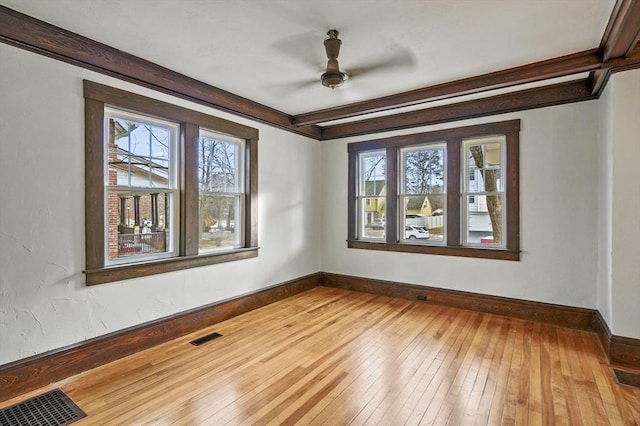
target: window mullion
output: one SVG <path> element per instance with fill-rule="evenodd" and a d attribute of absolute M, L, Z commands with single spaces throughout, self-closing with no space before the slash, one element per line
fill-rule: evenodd
<path fill-rule="evenodd" d="M 385 227 L 387 243 L 395 243 L 399 241 L 398 230 L 398 188 L 399 184 L 398 173 L 398 149 L 394 147 L 386 148 L 386 186 Z"/>
<path fill-rule="evenodd" d="M 506 136 L 506 159 L 505 164 L 506 170 L 504 173 L 505 181 L 504 185 L 505 197 L 507 203 L 506 234 L 506 249 L 513 251 L 520 251 L 519 220 L 519 151 L 518 134 L 510 131 Z"/>
<path fill-rule="evenodd" d="M 180 244 L 180 255 L 184 256 L 197 255 L 199 250 L 199 203 L 198 166 L 199 126 L 191 123 L 183 123 L 181 126 L 181 139 L 183 142 L 183 154 L 180 158 L 179 164 L 180 174 L 182 177 L 180 214 L 182 219 L 181 223 Z"/>
<path fill-rule="evenodd" d="M 447 189 L 446 232 L 446 236 L 447 246 L 460 247 L 461 245 L 460 225 L 462 216 L 461 209 L 461 159 L 462 139 L 451 139 L 447 141 L 447 165 L 446 174 Z"/>

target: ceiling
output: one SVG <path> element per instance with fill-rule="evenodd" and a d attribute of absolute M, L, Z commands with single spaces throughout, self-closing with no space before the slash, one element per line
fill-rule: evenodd
<path fill-rule="evenodd" d="M 253 0 L 1 0 L 2 5 L 140 57 L 211 85 L 292 115 L 374 98 L 513 67 L 598 47 L 616 0 Z M 343 43 L 339 58 L 341 68 L 347 72 L 372 63 L 390 63 L 388 71 L 357 75 L 344 87 L 332 90 L 322 86 L 319 79 L 327 63 L 323 43 L 327 29 L 338 29 Z"/>

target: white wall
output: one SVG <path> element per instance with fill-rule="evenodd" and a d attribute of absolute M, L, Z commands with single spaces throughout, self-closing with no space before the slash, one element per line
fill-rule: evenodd
<path fill-rule="evenodd" d="M 614 83 L 612 78 L 599 100 L 600 118 L 599 155 L 598 173 L 599 177 L 598 200 L 598 268 L 597 291 L 597 308 L 611 330 L 613 322 L 612 311 L 612 228 L 613 163 L 613 135 L 614 131 L 613 124 L 613 91 L 612 87 Z"/>
<path fill-rule="evenodd" d="M 636 252 L 640 238 L 640 170 L 637 166 L 640 153 L 640 70 L 616 74 L 600 100 L 372 136 L 317 142 L 4 45 L 0 45 L 0 365 L 12 361 L 275 284 L 319 271 L 323 271 L 599 309 L 615 335 L 640 338 L 640 263 Z M 84 136 L 82 78 L 99 82 L 259 128 L 259 238 L 261 249 L 258 258 L 85 288 L 84 283 Z M 347 142 L 503 120 L 521 118 L 521 262 L 347 249 Z"/>
<path fill-rule="evenodd" d="M 9 362 L 134 325 L 235 296 L 319 271 L 320 187 L 319 142 L 148 90 L 0 43 L 0 365 Z M 257 258 L 90 287 L 84 286 L 84 108 L 82 92 L 82 79 L 96 81 L 259 128 L 259 242 L 261 249 Z"/>
<path fill-rule="evenodd" d="M 598 139 L 599 113 L 597 100 L 511 114 L 385 134 L 322 142 L 323 234 L 322 271 L 502 296 L 591 308 L 596 307 L 598 189 Z M 510 261 L 349 249 L 345 241 L 347 234 L 347 143 L 372 138 L 505 120 L 521 118 L 520 148 L 521 228 L 522 261 Z"/>
<path fill-rule="evenodd" d="M 610 324 L 613 334 L 627 337 L 640 338 L 640 162 L 640 70 L 634 70 L 613 75 L 611 83 L 612 101 L 612 177 L 613 181 L 612 194 L 612 220 L 611 248 L 612 254 L 611 283 L 612 324 Z"/>

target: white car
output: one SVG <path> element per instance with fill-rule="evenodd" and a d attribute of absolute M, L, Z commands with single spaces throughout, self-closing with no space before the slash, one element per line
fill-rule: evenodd
<path fill-rule="evenodd" d="M 405 228 L 405 239 L 415 240 L 416 239 L 429 239 L 430 237 L 429 231 L 427 228 L 419 226 L 411 226 L 407 225 Z"/>

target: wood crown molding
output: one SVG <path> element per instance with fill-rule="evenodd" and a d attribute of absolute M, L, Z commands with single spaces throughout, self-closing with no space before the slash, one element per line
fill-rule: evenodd
<path fill-rule="evenodd" d="M 592 92 L 599 97 L 603 92 L 608 82 L 612 72 L 617 72 L 637 68 L 639 55 L 637 50 L 638 38 L 640 34 L 640 0 L 618 0 L 615 5 L 602 38 L 599 49 L 604 63 L 600 70 L 592 71 L 589 76 L 592 82 Z M 619 60 L 629 58 L 623 66 Z"/>
<path fill-rule="evenodd" d="M 397 114 L 324 127 L 322 131 L 322 139 L 326 140 L 402 129 L 494 115 L 537 108 L 596 99 L 591 89 L 591 80 L 587 79 L 580 80 L 540 87 L 484 98 Z"/>
<path fill-rule="evenodd" d="M 352 117 L 414 105 L 441 100 L 503 88 L 596 70 L 602 66 L 601 57 L 598 48 L 584 51 L 495 72 L 488 73 L 387 96 L 337 107 L 297 115 L 293 116 L 293 123 L 297 125 L 305 125 L 314 124 Z"/>
<path fill-rule="evenodd" d="M 314 125 L 300 127 L 292 125 L 292 117 L 282 112 L 207 84 L 151 62 L 66 30 L 0 5 L 0 41 L 58 60 L 142 86 L 263 123 L 305 136 L 318 139 L 320 135 L 320 128 Z"/>
<path fill-rule="evenodd" d="M 635 47 L 640 36 L 640 0 L 617 0 L 612 13 L 605 30 L 599 47 L 602 54 L 602 58 L 604 62 L 614 59 L 629 56 Z"/>
<path fill-rule="evenodd" d="M 322 273 L 315 273 L 235 298 L 218 302 L 95 338 L 73 345 L 0 366 L 0 402 L 68 377 L 199 330 L 214 324 L 286 298 L 318 286 Z"/>
<path fill-rule="evenodd" d="M 611 72 L 619 72 L 640 67 L 640 55 L 635 47 L 640 23 L 640 0 L 618 0 L 600 47 L 500 71 L 485 74 L 335 108 L 292 116 L 183 75 L 140 58 L 5 7 L 0 5 L 0 41 L 30 51 L 155 90 L 208 106 L 318 140 L 343 137 L 347 134 L 370 134 L 368 119 L 342 125 L 355 129 L 362 124 L 363 130 L 343 132 L 334 126 L 328 126 L 326 131 L 315 123 L 329 121 L 438 100 L 455 98 L 463 95 L 482 92 L 591 71 L 589 81 L 591 94 L 597 98 L 605 88 Z M 488 105 L 493 112 L 503 110 L 496 104 L 510 99 L 493 96 L 482 102 L 472 100 L 437 108 L 448 108 L 450 117 L 443 121 L 453 121 L 487 115 L 482 109 Z M 394 125 L 395 117 L 405 121 L 408 113 L 403 113 L 381 118 L 386 125 L 374 131 L 389 131 L 414 125 Z M 543 98 L 521 102 L 513 111 L 549 106 Z M 566 98 L 552 105 L 593 99 L 579 95 L 575 99 Z M 427 125 L 442 121 L 422 118 L 420 125 Z M 529 92 L 525 90 L 509 94 L 515 97 Z M 427 117 L 435 110 L 431 108 L 421 114 Z M 443 109 L 434 111 L 442 113 Z"/>

